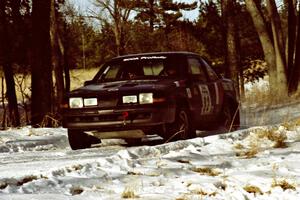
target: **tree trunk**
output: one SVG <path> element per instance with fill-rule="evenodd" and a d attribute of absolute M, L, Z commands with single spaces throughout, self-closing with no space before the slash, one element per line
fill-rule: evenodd
<path fill-rule="evenodd" d="M 239 73 L 239 58 L 237 50 L 237 38 L 238 40 L 236 25 L 234 17 L 235 15 L 234 0 L 224 0 L 221 2 L 225 5 L 221 6 L 223 7 L 223 13 L 226 23 L 227 27 L 226 31 L 227 57 L 226 55 L 228 67 L 228 73 L 229 71 L 228 77 L 234 81 L 235 89 L 238 95 L 239 95 L 239 77 L 238 79 Z"/>
<path fill-rule="evenodd" d="M 297 22 L 296 16 L 296 12 L 294 2 L 293 0 L 287 0 L 288 14 L 288 46 L 287 51 L 288 57 L 287 55 L 288 73 L 288 84 L 289 92 L 290 94 L 296 91 L 297 89 L 298 83 L 296 79 L 295 81 L 295 74 L 296 76 L 298 75 L 294 73 L 295 67 L 295 61 L 294 63 L 295 55 L 295 47 L 298 48 L 300 47 L 294 45 L 297 43 L 296 36 L 296 26 L 297 28 L 296 20 Z"/>
<path fill-rule="evenodd" d="M 51 28 L 51 34 L 53 38 L 51 41 L 52 45 L 52 63 L 54 71 L 55 79 L 55 100 L 56 100 L 55 110 L 59 115 L 61 112 L 60 107 L 63 102 L 64 90 L 64 85 L 63 68 L 64 48 L 60 38 L 60 36 L 57 30 L 57 27 L 55 23 L 52 23 Z M 56 19 L 56 15 L 57 13 L 53 6 L 53 10 L 51 13 L 52 19 L 51 21 L 58 23 L 60 22 L 57 20 Z"/>
<path fill-rule="evenodd" d="M 69 92 L 70 90 L 70 75 L 69 58 L 69 43 L 67 35 L 67 24 L 68 23 L 64 22 L 64 38 L 63 42 L 64 50 L 63 58 L 64 74 L 65 74 L 64 78 L 65 88 L 65 92 Z"/>
<path fill-rule="evenodd" d="M 5 78 L 6 84 L 6 94 L 8 101 L 9 114 L 9 118 L 13 127 L 17 127 L 20 126 L 20 118 L 19 114 L 18 107 L 17 99 L 15 89 L 15 85 L 12 68 L 12 64 L 10 62 L 3 64 Z"/>
<path fill-rule="evenodd" d="M 53 90 L 52 67 L 51 38 L 51 30 L 50 32 L 52 22 L 51 21 L 52 8 L 54 7 L 54 0 L 33 0 L 32 4 L 33 30 L 33 48 L 32 67 L 31 71 L 32 75 L 32 86 L 31 119 L 31 123 L 34 127 L 43 126 L 51 126 L 51 124 L 45 121 L 46 117 L 53 113 Z"/>
<path fill-rule="evenodd" d="M 6 117 L 6 110 L 5 101 L 4 86 L 4 79 L 1 75 L 1 102 L 3 111 L 2 118 L 2 128 L 5 130 L 7 128 Z"/>
<path fill-rule="evenodd" d="M 0 18 L 2 26 L 0 28 L 0 45 L 1 43 L 0 51 L 0 55 L 2 58 L 0 61 L 2 60 L 2 63 L 0 63 L 3 67 L 6 84 L 6 95 L 8 100 L 9 116 L 11 123 L 12 127 L 16 127 L 20 126 L 20 118 L 18 109 L 17 96 L 16 98 L 15 84 L 13 74 L 11 55 L 11 51 L 12 47 L 11 43 L 11 39 L 9 35 L 8 30 L 9 26 L 7 21 L 6 20 L 6 15 L 5 11 L 7 2 L 2 0 L 1 2 L 0 0 Z"/>
<path fill-rule="evenodd" d="M 283 93 L 285 97 L 286 96 L 288 91 L 287 88 L 287 80 L 286 76 L 287 72 L 286 71 L 284 47 L 283 41 L 283 37 L 280 19 L 275 2 L 274 0 L 267 0 L 267 9 L 269 14 L 269 18 L 271 21 L 272 30 L 274 47 L 276 60 L 277 80 L 277 89 L 282 95 Z"/>
<path fill-rule="evenodd" d="M 114 29 L 113 29 L 114 31 L 116 47 L 116 53 L 119 57 L 119 55 L 124 55 L 125 53 L 125 48 L 124 35 L 124 31 L 122 26 L 123 26 L 121 21 L 120 21 L 119 17 L 116 17 L 115 20 Z"/>
<path fill-rule="evenodd" d="M 267 30 L 263 17 L 262 17 L 260 12 L 255 3 L 254 0 L 245 0 L 246 5 L 247 9 L 250 14 L 255 27 L 259 37 L 261 43 L 265 58 L 265 60 L 268 66 L 269 81 L 270 87 L 270 91 L 272 94 L 276 94 L 278 85 L 277 84 L 277 74 L 276 63 L 275 50 L 272 42 Z"/>
<path fill-rule="evenodd" d="M 154 30 L 154 21 L 155 17 L 154 10 L 154 0 L 150 0 L 148 1 L 149 3 L 149 8 L 150 6 L 149 10 L 150 20 L 149 18 L 150 30 L 151 34 Z"/>
<path fill-rule="evenodd" d="M 294 85 L 295 91 L 299 91 L 300 87 L 300 5 L 299 3 L 298 16 L 298 21 L 297 32 L 296 45 L 295 62 L 292 74 L 291 81 L 290 79 L 292 85 Z"/>

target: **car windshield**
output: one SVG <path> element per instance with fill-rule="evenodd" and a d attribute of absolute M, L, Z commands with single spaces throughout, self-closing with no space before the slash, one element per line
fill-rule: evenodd
<path fill-rule="evenodd" d="M 120 60 L 113 62 L 107 63 L 99 73 L 96 77 L 96 82 L 104 82 L 124 80 L 140 79 L 163 78 L 174 78 L 179 77 L 181 69 L 182 62 L 179 62 L 179 59 L 172 56 L 166 57 L 168 56 L 141 56 L 139 57 L 131 57 Z"/>

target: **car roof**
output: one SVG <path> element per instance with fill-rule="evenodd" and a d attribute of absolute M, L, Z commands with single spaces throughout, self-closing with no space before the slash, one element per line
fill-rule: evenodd
<path fill-rule="evenodd" d="M 173 55 L 193 55 L 200 56 L 197 54 L 192 52 L 182 51 L 170 51 L 168 52 L 154 52 L 144 53 L 132 54 L 124 55 L 112 58 L 111 61 L 114 61 L 122 59 L 130 58 L 134 57 L 149 56 L 162 56 L 166 55 L 164 56 Z"/>

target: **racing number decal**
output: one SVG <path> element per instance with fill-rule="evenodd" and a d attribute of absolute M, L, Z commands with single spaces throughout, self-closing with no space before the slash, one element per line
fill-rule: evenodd
<path fill-rule="evenodd" d="M 202 101 L 202 105 L 201 114 L 210 114 L 212 111 L 212 107 L 211 96 L 207 85 L 198 85 L 201 95 Z"/>

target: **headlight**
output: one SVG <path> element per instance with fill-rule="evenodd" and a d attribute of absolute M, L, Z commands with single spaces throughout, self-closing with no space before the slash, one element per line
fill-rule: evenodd
<path fill-rule="evenodd" d="M 85 98 L 84 101 L 84 106 L 97 106 L 98 105 L 97 100 L 97 98 Z"/>
<path fill-rule="evenodd" d="M 137 103 L 137 96 L 135 95 L 132 95 L 128 96 L 123 96 L 122 98 L 122 102 L 125 103 Z"/>
<path fill-rule="evenodd" d="M 142 104 L 152 104 L 153 102 L 153 93 L 140 93 L 139 96 L 139 103 Z"/>
<path fill-rule="evenodd" d="M 79 97 L 75 97 L 73 98 L 69 98 L 69 104 L 70 108 L 82 108 L 83 106 L 83 99 Z"/>

